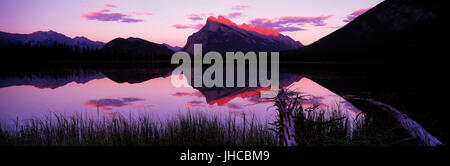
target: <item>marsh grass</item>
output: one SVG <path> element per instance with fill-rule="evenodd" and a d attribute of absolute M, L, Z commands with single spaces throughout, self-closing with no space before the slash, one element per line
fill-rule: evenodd
<path fill-rule="evenodd" d="M 158 122 L 154 120 L 149 116 L 141 115 L 135 118 L 121 116 L 117 116 L 110 118 L 104 118 L 100 120 L 85 117 L 81 114 L 76 114 L 69 116 L 58 114 L 50 114 L 46 116 L 36 117 L 22 121 L 16 120 L 15 125 L 9 127 L 5 125 L 0 126 L 0 145 L 20 145 L 43 146 L 133 146 L 138 145 L 161 146 L 201 146 L 205 145 L 212 146 L 270 146 L 277 145 L 277 137 L 268 128 L 269 126 L 258 123 L 253 119 L 250 120 L 230 117 L 222 119 L 220 117 L 207 115 L 200 113 L 186 113 L 186 115 L 178 115 L 173 117 L 165 122 Z M 239 125 L 239 120 L 244 120 L 243 125 Z"/>
<path fill-rule="evenodd" d="M 278 146 L 282 145 L 276 127 L 272 124 L 259 122 L 255 118 L 239 117 L 222 117 L 198 112 L 194 113 L 189 112 L 177 114 L 164 121 L 157 121 L 149 115 L 141 115 L 134 117 L 120 115 L 107 118 L 94 118 L 77 114 L 68 116 L 55 113 L 23 120 L 16 119 L 13 125 L 0 125 L 0 146 L 9 146 L 21 145 L 30 146 Z M 342 114 L 338 107 L 327 110 L 321 110 L 316 107 L 301 107 L 292 110 L 297 145 L 302 146 L 380 146 L 399 145 L 418 145 L 414 139 L 409 139 L 407 133 L 389 117 L 376 111 L 369 111 L 362 115 L 352 119 Z"/>

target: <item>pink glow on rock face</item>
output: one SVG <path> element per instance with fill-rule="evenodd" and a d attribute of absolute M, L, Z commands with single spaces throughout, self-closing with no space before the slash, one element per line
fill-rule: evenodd
<path fill-rule="evenodd" d="M 214 16 L 210 16 L 208 19 L 208 21 L 212 21 L 221 23 L 226 25 L 233 26 L 243 29 L 243 30 L 256 32 L 263 35 L 272 36 L 279 36 L 279 34 L 280 34 L 278 30 L 270 29 L 259 26 L 255 26 L 253 27 L 246 24 L 245 23 L 241 25 L 240 26 L 228 19 L 222 16 L 218 16 L 216 19 Z"/>

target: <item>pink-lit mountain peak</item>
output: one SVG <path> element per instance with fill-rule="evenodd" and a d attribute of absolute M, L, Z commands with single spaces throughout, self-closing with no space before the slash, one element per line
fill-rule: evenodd
<path fill-rule="evenodd" d="M 272 36 L 279 36 L 280 34 L 278 30 L 270 29 L 259 26 L 250 26 L 244 23 L 241 25 L 240 26 L 228 19 L 223 16 L 219 15 L 216 19 L 214 16 L 210 16 L 208 19 L 208 21 L 212 21 L 227 25 L 232 26 L 239 27 L 237 28 L 243 29 L 247 31 L 251 31 L 256 32 L 263 35 Z"/>

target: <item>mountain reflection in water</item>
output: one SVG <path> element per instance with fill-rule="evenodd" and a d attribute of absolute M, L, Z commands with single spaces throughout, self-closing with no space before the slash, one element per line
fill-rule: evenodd
<path fill-rule="evenodd" d="M 185 77 L 181 75 L 171 75 L 169 70 L 150 72 L 143 71 L 130 73 L 124 72 L 108 71 L 87 73 L 79 71 L 56 77 L 49 75 L 36 74 L 19 77 L 0 77 L 0 121 L 10 121 L 18 117 L 25 119 L 33 116 L 37 116 L 52 112 L 60 113 L 68 115 L 75 113 L 82 113 L 88 116 L 99 116 L 110 117 L 120 115 L 133 115 L 148 114 L 159 120 L 164 120 L 171 115 L 182 113 L 188 111 L 202 112 L 227 117 L 252 117 L 261 122 L 270 122 L 275 120 L 277 113 L 271 102 L 259 98 L 260 92 L 269 88 L 257 87 L 231 88 L 194 88 L 190 86 L 177 88 L 171 85 L 171 77 Z M 324 111 L 340 108 L 342 114 L 354 119 L 360 112 L 359 110 L 339 96 L 309 79 L 295 74 L 280 73 L 280 86 L 298 92 L 306 97 L 302 104 L 305 108 L 317 105 Z"/>

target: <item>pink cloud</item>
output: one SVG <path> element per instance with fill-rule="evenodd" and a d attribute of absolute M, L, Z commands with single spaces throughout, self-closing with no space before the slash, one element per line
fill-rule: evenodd
<path fill-rule="evenodd" d="M 205 17 L 212 15 L 213 15 L 215 14 L 211 12 L 209 13 L 204 13 L 194 14 L 196 13 L 186 15 L 186 18 L 193 21 L 203 20 Z"/>
<path fill-rule="evenodd" d="M 195 21 L 199 20 L 203 20 L 204 15 L 202 14 L 189 14 L 185 17 L 188 18 L 190 20 Z"/>
<path fill-rule="evenodd" d="M 115 4 L 107 3 L 105 3 L 104 6 L 107 7 L 115 8 L 117 6 Z"/>
<path fill-rule="evenodd" d="M 112 108 L 116 107 L 116 108 L 120 107 L 124 107 L 131 106 L 131 103 L 145 100 L 140 98 L 136 98 L 128 97 L 130 98 L 112 99 L 107 99 L 89 100 L 82 103 L 84 105 L 92 108 L 97 109 L 104 111 L 108 111 L 112 110 Z"/>
<path fill-rule="evenodd" d="M 252 6 L 245 4 L 240 4 L 232 6 L 232 8 L 230 9 L 235 10 L 242 10 L 248 8 L 249 8 Z"/>
<path fill-rule="evenodd" d="M 372 8 L 366 8 L 364 9 L 360 9 L 355 11 L 348 15 L 346 19 L 342 21 L 346 22 L 350 22 L 354 19 L 360 15 L 364 13 L 370 9 Z"/>
<path fill-rule="evenodd" d="M 280 32 L 287 31 L 299 31 L 306 30 L 300 27 L 306 24 L 307 24 L 315 26 L 326 26 L 325 20 L 326 20 L 332 17 L 334 15 L 329 15 L 327 16 L 308 17 L 292 16 L 288 16 L 271 19 L 263 18 L 256 18 L 249 21 L 250 23 L 248 24 L 255 26 L 260 26 L 268 28 L 273 29 L 279 30 Z"/>
<path fill-rule="evenodd" d="M 212 109 L 213 107 L 211 106 L 203 105 L 203 102 L 202 101 L 192 100 L 194 101 L 190 101 L 184 104 L 186 105 L 186 106 L 190 108 L 207 108 Z"/>
<path fill-rule="evenodd" d="M 86 19 L 88 20 L 107 21 L 114 21 L 127 23 L 131 23 L 142 22 L 143 20 L 131 18 L 129 18 L 129 16 L 125 14 L 119 13 L 111 13 L 109 9 L 100 9 L 102 10 L 86 13 L 81 15 L 81 17 Z"/>
<path fill-rule="evenodd" d="M 225 16 L 225 17 L 230 18 L 232 19 L 241 17 L 242 15 L 242 13 L 238 12 L 232 12 L 234 13 L 230 13 Z"/>
<path fill-rule="evenodd" d="M 203 24 L 192 24 L 186 25 L 180 24 L 171 25 L 174 27 L 174 28 L 179 29 L 200 29 L 205 25 Z"/>
<path fill-rule="evenodd" d="M 172 96 L 179 97 L 189 96 L 198 97 L 203 97 L 203 93 L 202 95 L 201 92 L 195 92 L 191 93 L 183 92 L 177 92 L 174 94 L 172 94 Z"/>

